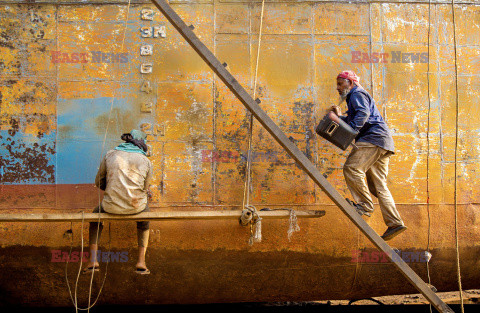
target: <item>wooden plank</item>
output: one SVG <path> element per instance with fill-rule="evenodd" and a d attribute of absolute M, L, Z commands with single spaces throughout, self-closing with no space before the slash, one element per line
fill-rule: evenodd
<path fill-rule="evenodd" d="M 158 212 L 148 212 L 132 215 L 124 215 L 101 213 L 100 218 L 103 221 L 138 221 L 143 220 L 147 221 L 186 220 L 208 220 L 231 219 L 239 219 L 242 211 L 236 210 L 234 211 L 180 211 Z M 98 221 L 99 217 L 99 213 L 47 213 L 19 214 L 14 213 L 10 214 L 0 214 L 0 222 L 81 222 L 82 220 L 86 222 L 93 222 Z M 291 213 L 287 210 L 276 210 L 274 211 L 259 211 L 258 215 L 264 219 L 288 219 Z M 325 215 L 325 210 L 295 211 L 297 218 L 318 218 Z"/>
<path fill-rule="evenodd" d="M 332 186 L 295 144 L 294 145 L 281 130 L 261 108 L 258 104 L 247 92 L 214 55 L 199 39 L 194 33 L 175 12 L 165 0 L 151 0 L 154 4 L 192 47 L 207 64 L 218 76 L 230 90 L 255 117 L 258 121 L 287 152 L 297 163 L 329 197 L 378 249 L 384 252 L 410 283 L 416 287 L 429 301 L 439 312 L 453 312 L 427 285 L 401 258 L 395 258 L 395 253 L 392 249 L 363 219 Z"/>

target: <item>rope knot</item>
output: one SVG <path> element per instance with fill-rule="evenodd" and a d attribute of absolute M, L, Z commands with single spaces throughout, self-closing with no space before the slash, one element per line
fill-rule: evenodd
<path fill-rule="evenodd" d="M 244 209 L 242 210 L 242 214 L 239 221 L 240 225 L 245 226 L 250 225 L 250 232 L 249 245 L 251 246 L 255 242 L 261 242 L 262 238 L 261 229 L 261 224 L 262 218 L 258 214 L 257 209 L 252 205 L 246 205 Z"/>

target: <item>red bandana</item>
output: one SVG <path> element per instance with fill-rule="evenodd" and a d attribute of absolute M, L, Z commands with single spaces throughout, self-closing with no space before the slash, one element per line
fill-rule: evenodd
<path fill-rule="evenodd" d="M 359 84 L 360 78 L 352 71 L 344 71 L 339 74 L 338 74 L 337 78 L 342 78 L 350 80 L 354 83 L 354 85 L 361 87 L 360 82 Z"/>

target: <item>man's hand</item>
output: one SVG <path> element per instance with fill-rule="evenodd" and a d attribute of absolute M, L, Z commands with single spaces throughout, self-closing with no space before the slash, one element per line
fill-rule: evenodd
<path fill-rule="evenodd" d="M 340 107 L 337 105 L 332 105 L 329 111 L 333 112 L 334 113 L 338 116 L 341 116 L 342 115 Z"/>

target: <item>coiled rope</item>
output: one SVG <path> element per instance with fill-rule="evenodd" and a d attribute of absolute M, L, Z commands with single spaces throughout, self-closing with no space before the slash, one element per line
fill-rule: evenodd
<path fill-rule="evenodd" d="M 259 215 L 255 207 L 251 205 L 247 205 L 242 211 L 242 214 L 239 221 L 241 226 L 246 226 L 250 225 L 250 237 L 248 242 L 250 246 L 255 242 L 261 242 L 262 238 L 261 231 L 261 223 L 262 219 Z"/>

